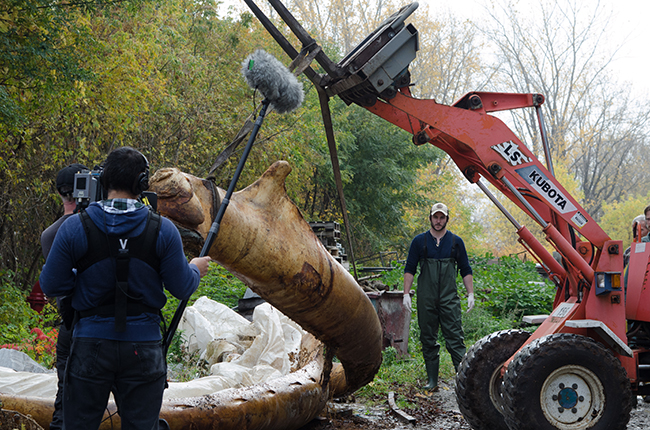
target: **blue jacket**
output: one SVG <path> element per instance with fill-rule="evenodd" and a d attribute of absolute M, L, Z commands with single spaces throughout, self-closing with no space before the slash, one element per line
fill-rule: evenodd
<path fill-rule="evenodd" d="M 438 247 L 429 230 L 416 236 L 411 243 L 404 271 L 405 273 L 416 274 L 418 262 L 423 258 L 442 259 L 451 257 L 453 239 L 455 236 L 456 248 L 456 259 L 457 267 L 462 277 L 473 273 L 471 268 L 464 243 L 460 237 L 448 231 L 443 236 Z M 425 246 L 426 241 L 427 256 L 420 255 Z"/>
<path fill-rule="evenodd" d="M 40 276 L 41 287 L 47 296 L 58 297 L 72 295 L 72 307 L 79 311 L 94 309 L 116 289 L 115 259 L 108 258 L 96 263 L 80 274 L 76 274 L 76 262 L 85 255 L 88 248 L 88 242 L 79 214 L 67 219 L 60 227 Z M 165 305 L 167 299 L 162 286 L 180 300 L 188 299 L 198 286 L 201 276 L 197 267 L 188 263 L 183 251 L 181 238 L 175 226 L 168 219 L 162 218 L 156 246 L 156 253 L 160 260 L 160 269 L 159 273 L 143 261 L 132 257 L 129 266 L 128 287 L 130 296 L 142 297 L 142 304 L 159 309 Z M 74 337 L 87 337 L 127 341 L 153 341 L 162 339 L 159 315 L 145 313 L 140 316 L 127 316 L 127 328 L 125 332 L 114 332 L 114 317 L 92 316 L 80 319 L 74 329 Z M 144 231 L 149 210 L 144 206 L 131 212 L 115 214 L 105 212 L 99 203 L 93 201 L 86 210 L 92 220 L 102 232 L 136 237 Z"/>

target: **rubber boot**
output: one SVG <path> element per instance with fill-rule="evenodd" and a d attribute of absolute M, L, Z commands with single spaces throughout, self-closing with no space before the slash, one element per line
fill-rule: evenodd
<path fill-rule="evenodd" d="M 422 389 L 437 391 L 438 383 L 439 359 L 434 361 L 425 361 L 425 366 L 427 373 L 428 380 L 427 384 Z"/>

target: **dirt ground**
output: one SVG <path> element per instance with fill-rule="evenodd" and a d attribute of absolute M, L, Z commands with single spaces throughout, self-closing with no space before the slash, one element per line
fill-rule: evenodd
<path fill-rule="evenodd" d="M 405 393 L 400 393 L 401 398 L 406 397 L 409 403 L 417 406 L 401 410 L 416 420 L 413 424 L 403 420 L 391 411 L 388 405 L 388 395 L 381 406 L 368 407 L 356 402 L 351 397 L 347 403 L 330 402 L 328 409 L 322 416 L 303 427 L 299 430 L 420 430 L 439 429 L 443 430 L 472 429 L 459 411 L 456 401 L 453 383 L 446 383 L 442 381 L 438 392 L 430 393 L 416 389 L 409 390 Z M 636 410 L 632 410 L 630 421 L 626 430 L 645 430 L 650 429 L 650 403 L 645 403 L 639 396 Z"/>

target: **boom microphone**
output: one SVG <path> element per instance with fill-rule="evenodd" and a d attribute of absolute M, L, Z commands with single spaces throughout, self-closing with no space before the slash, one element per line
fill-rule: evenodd
<path fill-rule="evenodd" d="M 297 109 L 303 101 L 304 97 L 302 85 L 290 71 L 280 62 L 271 55 L 262 50 L 257 50 L 242 63 L 242 72 L 251 87 L 260 91 L 265 98 L 262 102 L 262 106 L 256 120 L 247 144 L 240 159 L 225 196 L 222 200 L 216 216 L 210 228 L 199 257 L 207 255 L 218 234 L 222 220 L 256 137 L 262 124 L 268 108 L 273 108 L 279 113 L 285 113 Z M 166 356 L 184 311 L 189 301 L 187 299 L 180 302 L 163 339 L 164 352 Z"/>
<path fill-rule="evenodd" d="M 247 57 L 242 64 L 242 73 L 246 79 L 250 87 L 259 91 L 270 103 L 270 107 L 280 113 L 285 113 L 290 112 L 296 109 L 302 104 L 304 97 L 302 84 L 298 80 L 284 65 L 273 56 L 263 50 L 259 49 Z"/>

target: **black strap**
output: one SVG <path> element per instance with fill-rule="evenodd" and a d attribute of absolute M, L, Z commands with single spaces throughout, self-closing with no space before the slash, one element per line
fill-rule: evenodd
<path fill-rule="evenodd" d="M 147 221 L 143 232 L 135 237 L 122 237 L 106 234 L 97 227 L 85 210 L 79 214 L 87 236 L 88 246 L 88 251 L 77 263 L 77 272 L 81 273 L 96 263 L 108 258 L 115 258 L 116 264 L 116 280 L 115 289 L 101 301 L 100 306 L 80 313 L 81 317 L 96 315 L 115 316 L 115 332 L 126 332 L 126 317 L 139 315 L 145 312 L 159 313 L 159 309 L 154 309 L 142 304 L 135 298 L 130 298 L 128 285 L 129 265 L 131 258 L 137 258 L 145 262 L 159 273 L 160 267 L 160 261 L 156 252 L 156 245 L 161 223 L 161 215 L 149 210 Z"/>
<path fill-rule="evenodd" d="M 457 264 L 458 260 L 458 248 L 457 244 L 456 235 L 450 232 L 452 237 L 452 246 L 451 250 L 450 257 L 454 259 Z M 424 260 L 428 259 L 428 249 L 427 247 L 428 237 L 425 236 L 424 240 L 424 244 L 422 248 L 420 256 L 420 260 Z"/>
<path fill-rule="evenodd" d="M 100 230 L 94 223 L 85 210 L 80 213 L 82 224 L 86 233 L 88 244 L 88 249 L 85 255 L 77 261 L 77 274 L 81 273 L 96 263 L 112 256 L 111 249 L 119 249 L 121 246 L 119 242 L 120 237 L 108 235 Z M 161 223 L 161 216 L 153 211 L 149 211 L 147 222 L 144 230 L 139 236 L 132 238 L 128 238 L 131 257 L 137 258 L 143 261 L 153 268 L 156 272 L 160 272 L 160 261 L 155 250 L 155 245 L 159 234 Z"/>
<path fill-rule="evenodd" d="M 116 257 L 116 281 L 114 315 L 115 313 L 115 332 L 126 332 L 126 324 L 128 297 L 128 282 L 130 257 L 128 248 L 117 249 L 119 254 Z"/>

